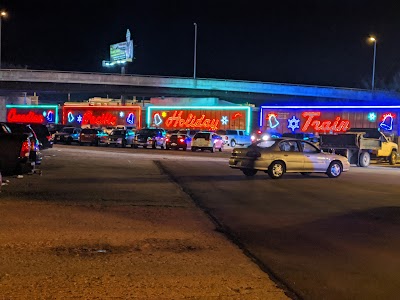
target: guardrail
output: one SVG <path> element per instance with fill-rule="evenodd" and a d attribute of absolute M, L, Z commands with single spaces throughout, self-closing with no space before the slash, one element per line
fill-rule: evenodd
<path fill-rule="evenodd" d="M 158 88 L 158 87 L 179 89 L 227 92 L 236 92 L 260 94 L 265 94 L 318 97 L 348 100 L 375 100 L 391 102 L 396 101 L 400 101 L 400 94 L 386 91 L 378 90 L 372 91 L 363 89 L 293 84 L 252 81 L 247 81 L 224 79 L 176 77 L 172 76 L 159 76 L 128 74 L 102 73 L 92 72 L 76 72 L 49 70 L 9 69 L 0 69 L 0 81 L 39 82 L 79 84 L 95 85 L 93 84 L 150 87 Z M 188 91 L 188 96 L 190 95 L 190 91 Z"/>

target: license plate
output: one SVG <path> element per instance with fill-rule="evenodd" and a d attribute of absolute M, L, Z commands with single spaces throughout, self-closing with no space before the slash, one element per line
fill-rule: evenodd
<path fill-rule="evenodd" d="M 171 143 L 172 146 L 176 146 L 178 144 L 174 143 Z"/>

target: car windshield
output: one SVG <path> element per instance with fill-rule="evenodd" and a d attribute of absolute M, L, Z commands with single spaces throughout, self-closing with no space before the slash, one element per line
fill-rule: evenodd
<path fill-rule="evenodd" d="M 123 130 L 113 130 L 110 135 L 125 135 L 125 131 Z"/>
<path fill-rule="evenodd" d="M 277 142 L 273 140 L 268 140 L 266 141 L 260 141 L 255 144 L 257 147 L 264 148 L 270 148 Z"/>
<path fill-rule="evenodd" d="M 156 130 L 148 129 L 142 129 L 144 130 L 140 130 L 138 133 L 138 134 L 145 135 L 152 135 L 156 134 Z"/>
<path fill-rule="evenodd" d="M 236 135 L 237 133 L 237 131 L 235 130 L 226 130 L 226 134 L 229 135 Z"/>
<path fill-rule="evenodd" d="M 68 134 L 73 133 L 74 128 L 63 128 L 62 131 L 64 133 L 70 133 Z"/>

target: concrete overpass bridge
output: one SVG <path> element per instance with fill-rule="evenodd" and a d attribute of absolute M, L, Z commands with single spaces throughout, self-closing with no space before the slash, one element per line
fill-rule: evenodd
<path fill-rule="evenodd" d="M 328 102 L 345 103 L 350 101 L 354 104 L 368 102 L 372 103 L 389 104 L 400 103 L 400 94 L 383 91 L 373 91 L 359 89 L 291 84 L 260 82 L 217 79 L 196 78 L 198 79 L 176 77 L 97 73 L 71 72 L 43 70 L 9 69 L 0 69 L 0 93 L 3 97 L 8 94 L 24 92 L 31 93 L 35 92 L 50 93 L 91 93 L 95 95 L 103 94 L 148 97 L 214 97 L 224 100 L 235 102 L 246 102 L 262 104 L 268 103 L 273 104 L 311 102 Z"/>

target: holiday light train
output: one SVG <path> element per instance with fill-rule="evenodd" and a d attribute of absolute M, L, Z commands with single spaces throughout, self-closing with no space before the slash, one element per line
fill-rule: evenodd
<path fill-rule="evenodd" d="M 260 130 L 265 132 L 290 133 L 296 134 L 300 133 L 325 134 L 329 134 L 342 133 L 347 131 L 351 128 L 379 128 L 380 130 L 388 132 L 393 135 L 398 136 L 400 128 L 399 123 L 400 106 L 373 106 L 371 105 L 359 106 L 269 106 L 263 105 L 260 110 L 259 121 Z"/>

